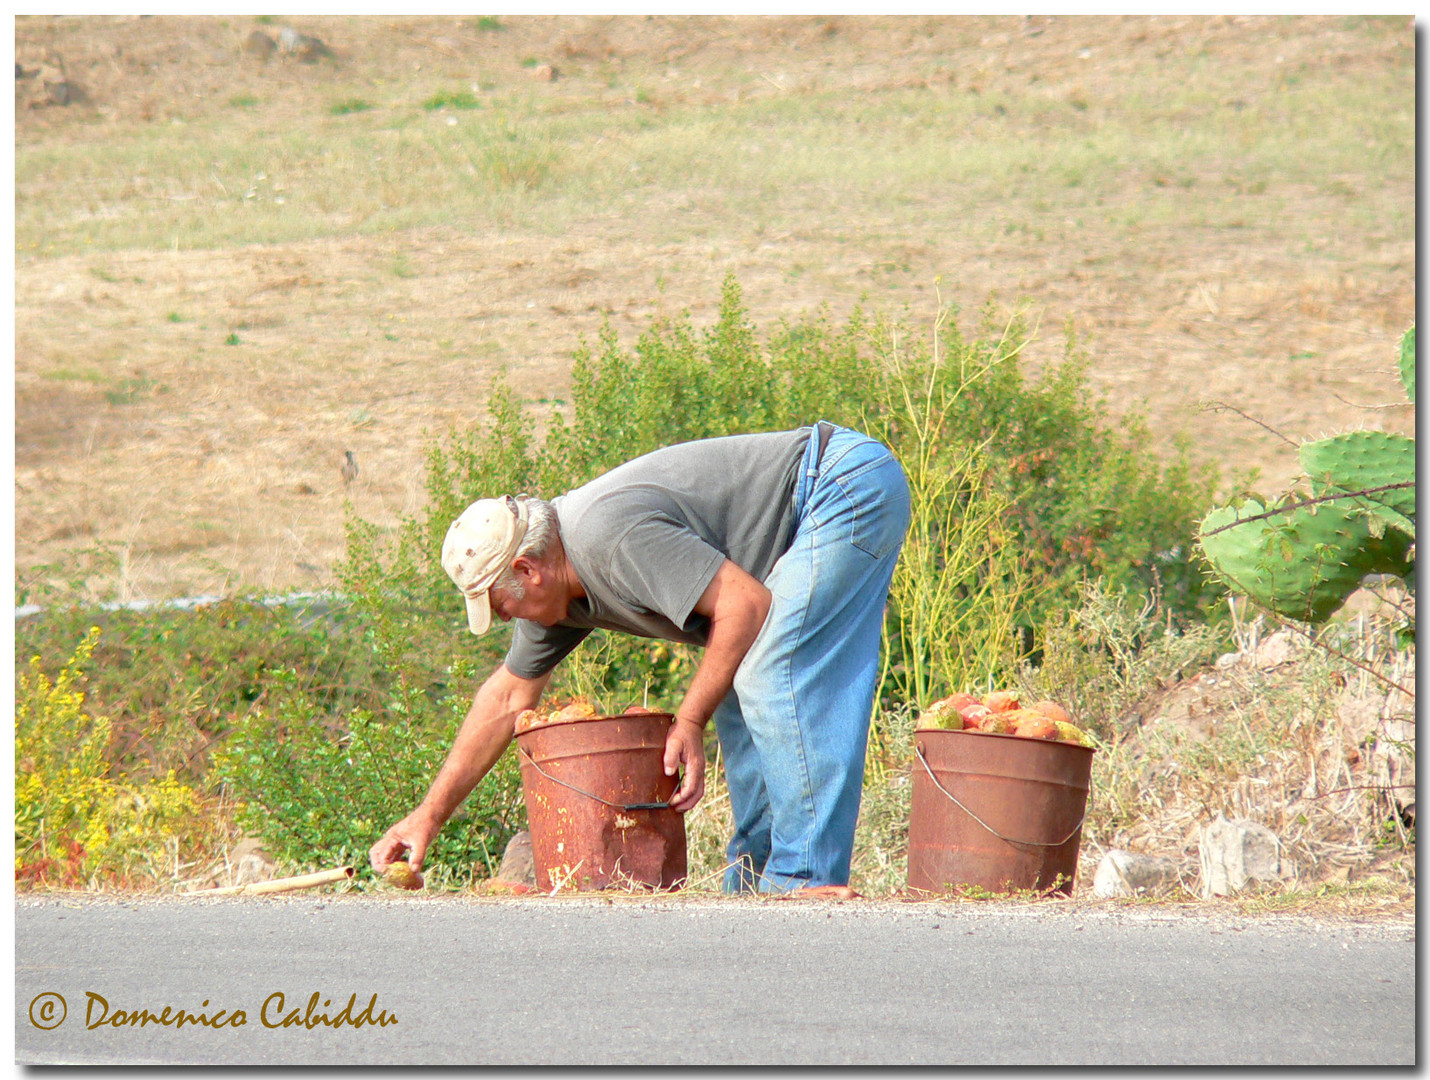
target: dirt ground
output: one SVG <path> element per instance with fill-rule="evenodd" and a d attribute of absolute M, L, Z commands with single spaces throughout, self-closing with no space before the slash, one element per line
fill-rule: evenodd
<path fill-rule="evenodd" d="M 489 377 L 500 364 L 533 399 L 563 395 L 573 349 L 608 317 L 629 342 L 656 312 L 688 309 L 698 324 L 714 315 L 721 279 L 734 271 L 758 326 L 828 305 L 839 319 L 857 302 L 932 319 L 934 275 L 944 274 L 943 297 L 975 312 L 991 294 L 1007 304 L 1028 297 L 1041 334 L 1028 355 L 1033 368 L 1062 356 L 1062 326 L 1070 319 L 1091 356 L 1090 379 L 1116 408 L 1144 408 L 1161 440 L 1186 433 L 1199 453 L 1231 467 L 1259 466 L 1268 490 L 1295 474 L 1293 449 L 1237 415 L 1198 411 L 1203 400 L 1225 400 L 1292 438 L 1358 425 L 1413 432 L 1410 408 L 1364 408 L 1403 400 L 1393 369 L 1394 344 L 1414 315 L 1414 238 L 1380 241 L 1344 236 L 1318 253 L 1294 252 L 1254 226 L 1218 242 L 1053 229 L 1037 247 L 1013 239 L 980 245 L 860 219 L 861 243 L 835 244 L 824 221 L 796 220 L 779 236 L 724 232 L 674 244 L 662 232 L 663 206 L 635 219 L 589 220 L 559 239 L 535 230 L 430 228 L 394 237 L 356 236 L 218 250 L 132 250 L 103 254 L 16 254 L 16 560 L 19 585 L 76 581 L 104 600 L 326 587 L 343 552 L 344 504 L 384 524 L 422 504 L 422 454 L 428 435 L 480 419 Z M 942 80 L 938 92 L 1026 89 L 1032 71 L 1050 93 L 1105 92 L 1153 58 L 1198 48 L 1215 63 L 1374 65 L 1394 64 L 1411 31 L 1376 38 L 1332 20 L 1307 22 L 1288 36 L 1261 19 L 832 19 L 504 18 L 505 33 L 481 33 L 470 18 L 295 20 L 335 53 L 318 64 L 256 60 L 242 48 L 253 19 L 21 18 L 15 38 L 21 64 L 61 63 L 83 98 L 63 107 L 17 99 L 17 146 L 40 147 L 220 112 L 235 95 L 254 92 L 309 111 L 335 80 L 479 79 L 484 86 L 529 86 L 579 107 L 626 104 L 623 86 L 649 85 L 657 108 L 835 88 L 866 94 Z M 1308 189 L 1302 212 L 1335 230 L 1335 199 Z M 350 484 L 339 474 L 346 449 L 355 451 L 361 472 Z M 55 378 L 71 367 L 103 378 Z"/>

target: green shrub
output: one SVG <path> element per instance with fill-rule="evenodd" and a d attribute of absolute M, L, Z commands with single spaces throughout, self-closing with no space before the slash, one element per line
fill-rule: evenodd
<path fill-rule="evenodd" d="M 951 409 L 950 420 L 965 438 L 987 446 L 991 483 L 1008 498 L 1016 543 L 1029 561 L 1035 562 L 1050 591 L 1029 612 L 1038 622 L 1045 613 L 1077 605 L 1080 582 L 1098 576 L 1114 588 L 1125 584 L 1140 592 L 1158 592 L 1162 603 L 1180 615 L 1203 614 L 1221 591 L 1207 582 L 1191 543 L 1202 498 L 1214 491 L 1217 477 L 1214 465 L 1194 465 L 1181 445 L 1165 465 L 1150 450 L 1151 437 L 1144 421 L 1136 415 L 1114 417 L 1087 388 L 1086 359 L 1069 330 L 1064 359 L 1030 383 L 1016 362 L 986 365 Z M 984 312 L 984 342 L 1000 341 L 1006 349 L 1021 349 L 1025 331 L 1016 319 L 999 332 L 992 310 Z M 977 356 L 989 347 L 976 342 L 971 347 Z"/>
<path fill-rule="evenodd" d="M 108 719 L 88 712 L 79 686 L 101 632 L 96 626 L 89 631 L 52 681 L 36 656 L 17 677 L 16 710 L 15 869 L 17 882 L 71 887 L 131 883 L 138 877 L 156 878 L 177 872 L 182 861 L 208 849 L 219 835 L 216 823 L 193 789 L 177 781 L 172 770 L 159 777 L 138 781 L 115 775 L 109 755 L 110 727 Z"/>
<path fill-rule="evenodd" d="M 172 769 L 183 783 L 204 785 L 209 753 L 243 717 L 264 704 L 270 693 L 273 671 L 297 670 L 305 689 L 324 711 L 339 715 L 355 708 L 380 709 L 395 678 L 389 666 L 379 664 L 342 603 L 275 604 L 239 597 L 182 610 L 168 607 L 98 613 L 56 603 L 42 613 L 16 621 L 17 678 L 24 670 L 21 657 L 39 656 L 45 664 L 60 665 L 92 623 L 103 629 L 82 678 L 87 700 L 111 725 L 109 753 L 116 768 L 133 777 L 159 777 Z"/>
<path fill-rule="evenodd" d="M 361 871 L 367 867 L 367 850 L 387 828 L 417 805 L 442 762 L 466 710 L 466 699 L 454 694 L 435 703 L 393 702 L 386 720 L 360 709 L 339 718 L 327 716 L 318 702 L 300 686 L 296 673 L 284 672 L 274 677 L 272 705 L 245 718 L 215 758 L 213 771 L 239 802 L 236 819 L 250 832 L 262 836 L 269 851 L 284 864 L 301 870 L 353 863 Z M 493 872 L 507 840 L 525 821 L 514 754 L 506 754 L 437 838 L 428 854 L 429 884 L 436 887 L 463 885 Z"/>

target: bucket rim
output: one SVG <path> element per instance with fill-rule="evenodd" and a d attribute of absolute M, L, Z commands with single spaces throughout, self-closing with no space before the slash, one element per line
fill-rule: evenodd
<path fill-rule="evenodd" d="M 647 712 L 634 714 L 620 714 L 571 718 L 558 721 L 549 721 L 534 725 L 516 734 L 518 740 L 528 735 L 547 730 L 578 724 L 590 724 L 598 721 L 619 720 L 644 720 L 663 719 L 669 722 L 674 722 L 674 714 L 667 712 Z"/>
<path fill-rule="evenodd" d="M 1097 752 L 1096 748 L 1060 739 L 1056 740 L 1030 738 L 1002 732 L 987 732 L 979 730 L 926 728 L 915 730 L 914 736 L 919 737 L 931 735 L 939 736 L 952 735 L 1013 740 L 1019 743 L 1031 744 L 1035 745 L 1040 744 L 1068 747 L 1093 754 Z"/>

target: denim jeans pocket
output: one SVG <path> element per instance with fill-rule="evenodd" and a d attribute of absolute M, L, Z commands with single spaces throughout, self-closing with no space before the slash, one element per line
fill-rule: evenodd
<path fill-rule="evenodd" d="M 851 522 L 851 540 L 853 545 L 876 559 L 882 559 L 899 547 L 904 538 L 909 519 L 909 497 L 907 483 L 901 468 L 890 454 L 878 460 L 871 461 L 851 472 L 834 478 L 847 503 Z"/>

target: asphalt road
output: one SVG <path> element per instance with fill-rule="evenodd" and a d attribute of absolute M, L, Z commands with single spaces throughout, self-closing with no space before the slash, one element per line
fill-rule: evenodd
<path fill-rule="evenodd" d="M 15 1057 L 21 1064 L 454 1065 L 1109 1065 L 1411 1065 L 1415 1062 L 1415 928 L 1409 920 L 1358 922 L 1184 914 L 1166 909 L 937 903 L 589 899 L 306 897 L 108 900 L 16 898 Z M 206 1016 L 208 1023 L 173 1024 L 178 1011 Z"/>

